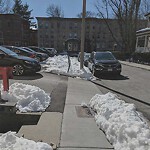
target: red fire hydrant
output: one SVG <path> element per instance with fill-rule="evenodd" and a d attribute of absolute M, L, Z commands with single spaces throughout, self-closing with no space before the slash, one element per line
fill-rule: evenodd
<path fill-rule="evenodd" d="M 3 89 L 4 91 L 8 91 L 9 89 L 9 78 L 12 79 L 13 77 L 12 73 L 13 69 L 12 67 L 0 67 L 0 75 L 3 81 Z"/>

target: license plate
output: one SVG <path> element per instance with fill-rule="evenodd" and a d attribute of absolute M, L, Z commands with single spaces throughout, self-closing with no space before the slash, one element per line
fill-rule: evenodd
<path fill-rule="evenodd" d="M 109 67 L 108 71 L 112 71 L 111 67 L 110 69 Z"/>

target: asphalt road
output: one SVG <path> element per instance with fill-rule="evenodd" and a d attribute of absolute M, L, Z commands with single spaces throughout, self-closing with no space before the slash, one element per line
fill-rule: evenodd
<path fill-rule="evenodd" d="M 100 79 L 95 81 L 94 81 L 102 92 L 102 93 L 106 93 L 109 91 L 113 91 L 111 92 L 115 93 L 122 99 L 129 103 L 133 103 L 135 104 L 138 111 L 142 112 L 144 116 L 150 120 L 150 82 L 149 84 L 150 78 L 150 71 L 149 71 L 142 69 L 123 65 L 121 76 L 117 77 L 109 76 L 100 77 Z"/>

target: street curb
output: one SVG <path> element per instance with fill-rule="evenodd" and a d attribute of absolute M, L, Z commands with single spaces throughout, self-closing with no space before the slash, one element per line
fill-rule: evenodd
<path fill-rule="evenodd" d="M 129 66 L 138 68 L 143 69 L 149 71 L 150 71 L 150 66 L 141 64 L 133 63 L 131 62 L 119 61 L 121 64 Z"/>

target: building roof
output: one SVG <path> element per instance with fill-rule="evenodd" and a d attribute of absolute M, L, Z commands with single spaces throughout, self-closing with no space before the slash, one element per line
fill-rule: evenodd
<path fill-rule="evenodd" d="M 141 29 L 135 32 L 138 33 L 142 33 L 150 31 L 150 27 L 146 27 L 148 28 Z"/>
<path fill-rule="evenodd" d="M 81 18 L 68 18 L 54 17 L 36 17 L 37 20 L 41 19 L 39 20 L 43 19 L 41 20 L 52 20 L 50 19 L 55 20 L 74 20 L 78 21 L 76 20 L 80 21 L 83 19 Z M 88 21 L 89 20 L 95 20 L 96 22 L 96 20 L 100 21 L 105 20 L 110 21 L 108 20 L 113 21 L 118 20 L 116 19 L 110 19 L 96 18 L 84 18 Z"/>

